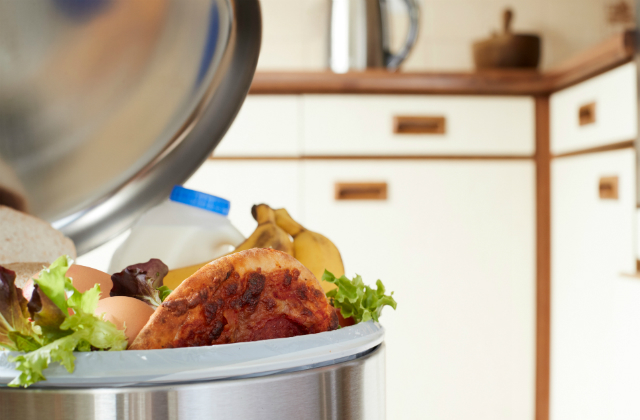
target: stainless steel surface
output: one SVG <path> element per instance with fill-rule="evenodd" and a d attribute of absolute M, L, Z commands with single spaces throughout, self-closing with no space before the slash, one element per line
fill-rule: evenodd
<path fill-rule="evenodd" d="M 50 221 L 74 240 L 80 253 L 90 250 L 124 230 L 145 210 L 167 197 L 172 186 L 186 180 L 209 155 L 226 132 L 244 100 L 254 74 L 260 49 L 261 23 L 258 0 L 49 0 L 27 1 L 0 0 L 0 199 Z"/>
<path fill-rule="evenodd" d="M 418 33 L 420 12 L 416 0 L 404 0 L 407 6 L 410 23 L 407 39 L 402 49 L 396 54 L 391 53 L 389 46 L 389 33 L 387 0 L 332 0 L 331 6 L 330 41 L 330 68 L 337 73 L 345 73 L 352 70 L 360 71 L 375 68 L 387 68 L 392 70 L 398 68 L 407 57 L 416 42 Z"/>
<path fill-rule="evenodd" d="M 140 388 L 41 390 L 29 390 L 0 388 L 0 420 L 33 420 L 48 419 L 81 420 L 202 420 L 206 419 L 281 420 L 295 419 L 316 420 L 343 419 L 381 420 L 385 418 L 385 348 L 383 343 L 372 352 L 356 360 L 318 369 L 255 378 L 182 385 Z"/>

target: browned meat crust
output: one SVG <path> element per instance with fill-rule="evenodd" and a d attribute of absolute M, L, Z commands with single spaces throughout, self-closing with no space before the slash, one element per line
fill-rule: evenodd
<path fill-rule="evenodd" d="M 218 259 L 200 269 L 180 285 L 156 311 L 129 349 L 151 349 L 201 346 L 289 337 L 333 330 L 338 327 L 337 314 L 330 305 L 318 281 L 309 270 L 288 254 L 270 249 L 251 249 Z"/>

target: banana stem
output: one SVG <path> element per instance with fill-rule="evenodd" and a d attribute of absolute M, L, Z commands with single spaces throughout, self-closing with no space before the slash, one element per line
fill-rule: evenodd
<path fill-rule="evenodd" d="M 275 217 L 277 225 L 290 235 L 294 237 L 301 232 L 306 230 L 305 228 L 294 220 L 284 208 L 275 210 Z"/>
<path fill-rule="evenodd" d="M 264 204 L 261 204 L 252 206 L 252 214 L 254 218 L 258 223 L 258 225 L 265 223 L 275 223 L 275 215 L 274 210 L 269 207 L 268 205 Z"/>

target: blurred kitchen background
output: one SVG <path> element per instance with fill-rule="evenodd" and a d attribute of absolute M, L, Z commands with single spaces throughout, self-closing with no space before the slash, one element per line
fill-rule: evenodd
<path fill-rule="evenodd" d="M 542 55 L 542 68 L 551 67 L 621 31 L 635 26 L 634 1 L 624 0 L 419 0 L 422 21 L 418 41 L 410 56 L 402 67 L 406 71 L 469 71 L 473 69 L 473 60 L 469 50 L 472 42 L 501 29 L 500 16 L 505 7 L 512 7 L 516 13 L 514 27 L 517 32 L 538 33 L 545 39 Z M 264 25 L 262 50 L 258 70 L 324 70 L 327 66 L 330 6 L 331 2 L 327 0 L 262 0 Z M 387 0 L 390 13 L 392 45 L 396 51 L 403 43 L 408 27 L 405 2 L 401 0 Z"/>
<path fill-rule="evenodd" d="M 382 279 L 399 303 L 397 312 L 386 308 L 381 322 L 386 328 L 387 419 L 446 420 L 597 420 L 640 418 L 640 281 L 637 273 L 638 249 L 636 140 L 638 136 L 638 105 L 634 1 L 618 0 L 420 0 L 420 28 L 416 44 L 397 73 L 381 70 L 335 74 L 329 71 L 331 0 L 261 0 L 264 29 L 258 69 L 247 99 L 221 144 L 184 186 L 231 200 L 230 221 L 247 237 L 257 227 L 250 206 L 261 203 L 286 210 L 306 227 L 329 237 L 341 251 L 348 276 L 361 274 L 367 284 Z M 512 33 L 538 35 L 541 40 L 539 67 L 475 70 L 473 43 L 503 32 L 504 18 L 511 19 Z M 401 48 L 409 29 L 405 0 L 387 0 L 392 50 Z M 127 124 L 116 124 L 115 136 L 125 148 L 139 122 L 159 122 L 155 105 L 167 101 L 155 99 L 142 118 L 124 109 Z M 78 258 L 80 264 L 106 270 L 111 254 L 128 233 Z M 181 94 L 187 90 L 174 79 L 166 84 L 161 76 L 152 91 L 162 98 L 160 86 L 172 85 Z M 118 159 L 100 154 L 84 172 Z M 148 17 L 158 11 L 146 4 L 141 13 Z M 520 58 L 538 57 L 536 47 Z M 127 23 L 133 37 L 140 25 Z M 91 82 L 77 90 L 86 94 Z M 183 61 L 169 63 L 180 69 Z"/>
<path fill-rule="evenodd" d="M 627 32 L 635 27 L 634 2 L 613 0 L 421 0 L 420 30 L 416 44 L 398 74 L 385 76 L 353 73 L 341 77 L 329 75 L 330 0 L 263 0 L 263 44 L 254 86 L 235 124 L 209 161 L 186 185 L 232 200 L 231 219 L 246 236 L 256 226 L 247 209 L 257 201 L 288 209 L 307 227 L 323 233 L 339 245 L 348 275 L 361 274 L 368 282 L 381 278 L 399 301 L 398 311 L 385 310 L 383 323 L 387 329 L 387 415 L 389 419 L 509 419 L 627 419 L 640 417 L 640 366 L 640 283 L 636 277 L 636 177 L 634 141 L 637 136 L 636 72 Z M 539 70 L 502 69 L 487 77 L 476 72 L 472 44 L 503 31 L 503 12 L 509 8 L 513 11 L 512 32 L 539 35 L 542 41 Z M 405 1 L 388 0 L 393 51 L 402 47 L 409 28 Z M 418 117 L 425 125 L 412 132 L 411 117 Z M 355 183 L 355 193 L 340 189 L 344 183 Z"/>

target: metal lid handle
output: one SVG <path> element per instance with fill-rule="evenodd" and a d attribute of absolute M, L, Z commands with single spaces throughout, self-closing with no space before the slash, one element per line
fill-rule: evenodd
<path fill-rule="evenodd" d="M 410 22 L 410 27 L 408 33 L 407 39 L 403 47 L 397 54 L 393 54 L 387 50 L 386 55 L 386 67 L 390 69 L 397 69 L 400 65 L 408 56 L 411 50 L 416 43 L 419 31 L 420 15 L 420 9 L 416 1 L 417 0 L 404 0 L 407 5 Z"/>

